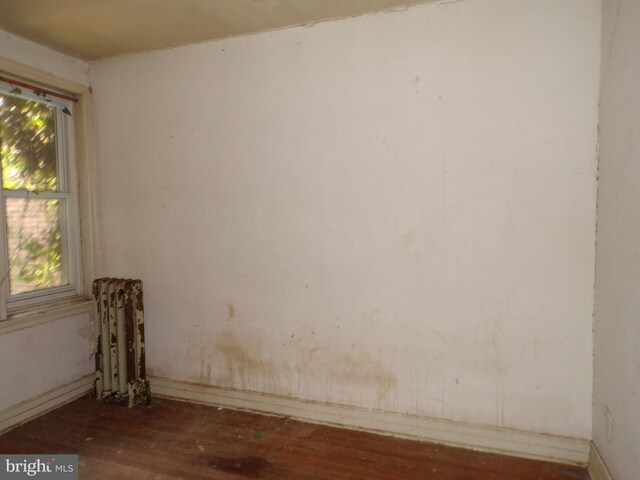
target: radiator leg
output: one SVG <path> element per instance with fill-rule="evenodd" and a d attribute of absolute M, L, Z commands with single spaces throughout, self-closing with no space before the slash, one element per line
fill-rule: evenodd
<path fill-rule="evenodd" d="M 128 408 L 132 408 L 134 405 L 134 403 L 135 391 L 131 383 L 129 383 L 127 388 L 128 394 Z"/>
<path fill-rule="evenodd" d="M 102 399 L 103 394 L 104 390 L 103 387 L 102 376 L 100 371 L 96 372 L 95 389 L 96 399 L 99 403 Z"/>

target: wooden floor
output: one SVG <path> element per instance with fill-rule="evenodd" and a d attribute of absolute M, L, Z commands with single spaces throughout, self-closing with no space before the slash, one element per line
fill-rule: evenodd
<path fill-rule="evenodd" d="M 0 436 L 0 454 L 78 453 L 80 457 L 80 479 L 169 479 L 292 479 L 345 480 L 350 479 L 419 480 L 585 480 L 589 478 L 584 469 L 470 451 L 299 422 L 284 418 L 266 416 L 155 398 L 152 405 L 130 410 L 120 405 L 110 404 L 97 405 L 91 397 L 87 396 Z"/>

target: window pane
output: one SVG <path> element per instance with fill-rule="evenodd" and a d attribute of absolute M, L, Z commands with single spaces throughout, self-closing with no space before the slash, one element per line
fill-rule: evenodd
<path fill-rule="evenodd" d="M 0 152 L 2 159 L 2 180 L 3 188 L 12 190 L 25 189 L 32 191 L 51 191 L 57 189 L 56 132 L 55 123 L 55 107 L 46 103 L 41 103 L 6 95 L 0 95 Z"/>
<path fill-rule="evenodd" d="M 68 263 L 66 257 L 66 233 L 61 220 L 64 216 L 64 201 L 49 199 L 6 198 L 5 202 L 10 270 L 9 275 L 9 283 L 11 295 L 68 284 Z"/>

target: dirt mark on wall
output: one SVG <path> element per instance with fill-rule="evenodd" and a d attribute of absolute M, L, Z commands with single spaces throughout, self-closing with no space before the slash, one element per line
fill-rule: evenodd
<path fill-rule="evenodd" d="M 214 337 L 200 337 L 192 342 L 186 353 L 187 364 L 191 366 L 192 373 L 191 380 L 201 384 L 222 386 L 235 388 L 261 390 L 266 385 L 271 385 L 275 383 L 276 371 L 271 361 L 264 358 L 261 338 L 252 337 L 240 339 L 230 332 L 225 331 Z"/>
<path fill-rule="evenodd" d="M 219 360 L 219 367 L 218 376 L 223 383 L 243 388 L 250 387 L 257 388 L 256 382 L 262 385 L 265 381 L 273 383 L 276 372 L 272 362 L 264 358 L 260 340 L 252 340 L 240 341 L 230 332 L 223 332 L 214 344 L 215 352 Z"/>
<path fill-rule="evenodd" d="M 93 324 L 87 323 L 87 324 L 77 329 L 76 328 L 75 334 L 86 340 L 94 340 L 95 336 L 94 328 Z"/>
<path fill-rule="evenodd" d="M 377 400 L 379 408 L 386 399 L 387 401 L 397 385 L 397 380 L 393 372 L 370 354 L 362 352 L 360 353 L 351 353 L 339 356 L 336 360 L 331 371 L 338 382 L 366 387 L 375 389 Z"/>
<path fill-rule="evenodd" d="M 483 374 L 492 377 L 497 385 L 502 385 L 507 372 L 506 362 L 504 356 L 504 334 L 502 326 L 499 319 L 493 318 L 487 318 L 484 323 L 477 326 L 473 337 L 475 344 L 476 359 L 473 367 L 475 372 Z"/>

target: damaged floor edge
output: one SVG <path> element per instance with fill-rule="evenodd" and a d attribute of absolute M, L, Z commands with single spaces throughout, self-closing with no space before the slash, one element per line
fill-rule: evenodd
<path fill-rule="evenodd" d="M 386 412 L 378 412 L 332 404 L 317 403 L 292 398 L 191 383 L 157 377 L 150 377 L 152 395 L 224 407 L 290 417 L 297 420 L 371 432 L 395 437 L 432 442 L 451 446 L 524 458 L 584 466 L 589 460 L 590 442 L 585 439 L 576 439 L 536 433 L 523 432 L 509 429 L 459 423 L 422 417 L 408 416 Z"/>

